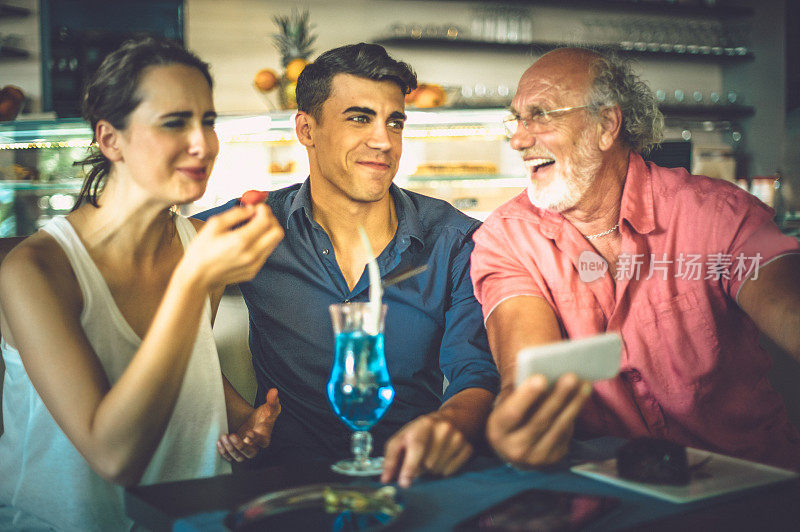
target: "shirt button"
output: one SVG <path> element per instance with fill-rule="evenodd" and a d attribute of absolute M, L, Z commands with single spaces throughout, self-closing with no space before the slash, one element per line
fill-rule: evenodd
<path fill-rule="evenodd" d="M 639 382 L 642 380 L 642 376 L 640 372 L 637 370 L 633 370 L 628 373 L 629 380 L 633 382 Z"/>
<path fill-rule="evenodd" d="M 328 255 L 329 253 L 329 249 L 327 248 L 323 248 L 322 250 L 322 254 L 324 255 Z"/>

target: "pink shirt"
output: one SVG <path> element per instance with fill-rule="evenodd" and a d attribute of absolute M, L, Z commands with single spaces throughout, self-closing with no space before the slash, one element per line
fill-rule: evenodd
<path fill-rule="evenodd" d="M 646 162 L 638 155 L 632 153 L 622 197 L 620 223 L 622 246 L 616 273 L 596 268 L 605 263 L 579 231 L 559 214 L 533 207 L 524 192 L 496 210 L 475 234 L 471 271 L 476 296 L 482 305 L 485 319 L 502 300 L 523 294 L 543 297 L 552 305 L 566 338 L 580 338 L 611 330 L 620 331 L 624 341 L 620 376 L 594 384 L 594 393 L 578 422 L 579 435 L 648 436 L 666 438 L 682 444 L 800 470 L 800 436 L 788 419 L 783 402 L 765 377 L 772 360 L 758 344 L 759 331 L 735 301 L 742 283 L 772 259 L 800 251 L 797 240 L 782 234 L 772 221 L 773 211 L 753 196 L 724 181 L 689 174 L 683 169 L 665 169 Z"/>

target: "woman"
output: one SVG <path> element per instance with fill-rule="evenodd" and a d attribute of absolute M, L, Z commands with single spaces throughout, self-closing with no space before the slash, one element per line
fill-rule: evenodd
<path fill-rule="evenodd" d="M 192 202 L 202 196 L 218 150 L 209 66 L 176 44 L 148 39 L 127 43 L 109 56 L 86 88 L 83 114 L 93 128 L 97 151 L 85 161 L 91 168 L 74 210 L 65 217 L 57 217 L 13 250 L 0 268 L 0 306 L 3 354 L 7 368 L 3 399 L 5 433 L 0 439 L 0 499 L 14 527 L 32 522 L 66 530 L 115 530 L 131 528 L 123 510 L 121 486 L 220 474 L 231 470 L 220 455 L 231 456 L 214 442 L 230 430 L 236 432 L 224 440 L 247 456 L 268 443 L 272 425 L 280 409 L 275 391 L 258 411 L 247 404 L 222 376 L 211 330 L 212 313 L 226 284 L 252 279 L 284 234 L 265 204 L 232 209 L 202 224 L 176 215 L 170 206 Z"/>

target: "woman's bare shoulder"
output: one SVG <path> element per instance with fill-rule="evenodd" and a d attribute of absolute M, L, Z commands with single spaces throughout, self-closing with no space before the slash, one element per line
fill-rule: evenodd
<path fill-rule="evenodd" d="M 63 249 L 51 235 L 43 230 L 40 230 L 21 242 L 10 251 L 0 266 L 0 285 L 4 290 L 22 290 L 31 283 L 44 283 L 55 288 L 58 292 L 65 296 L 71 292 L 70 288 L 77 288 L 77 280 L 71 265 Z"/>

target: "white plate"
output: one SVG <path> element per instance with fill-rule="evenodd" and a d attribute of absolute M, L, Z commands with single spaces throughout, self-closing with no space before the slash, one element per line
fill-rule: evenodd
<path fill-rule="evenodd" d="M 571 468 L 572 472 L 675 503 L 685 503 L 799 477 L 799 473 L 697 449 L 687 448 L 688 460 L 690 466 L 699 462 L 711 455 L 712 459 L 699 470 L 685 486 L 662 485 L 637 482 L 620 478 L 617 473 L 616 459 L 582 464 Z"/>

